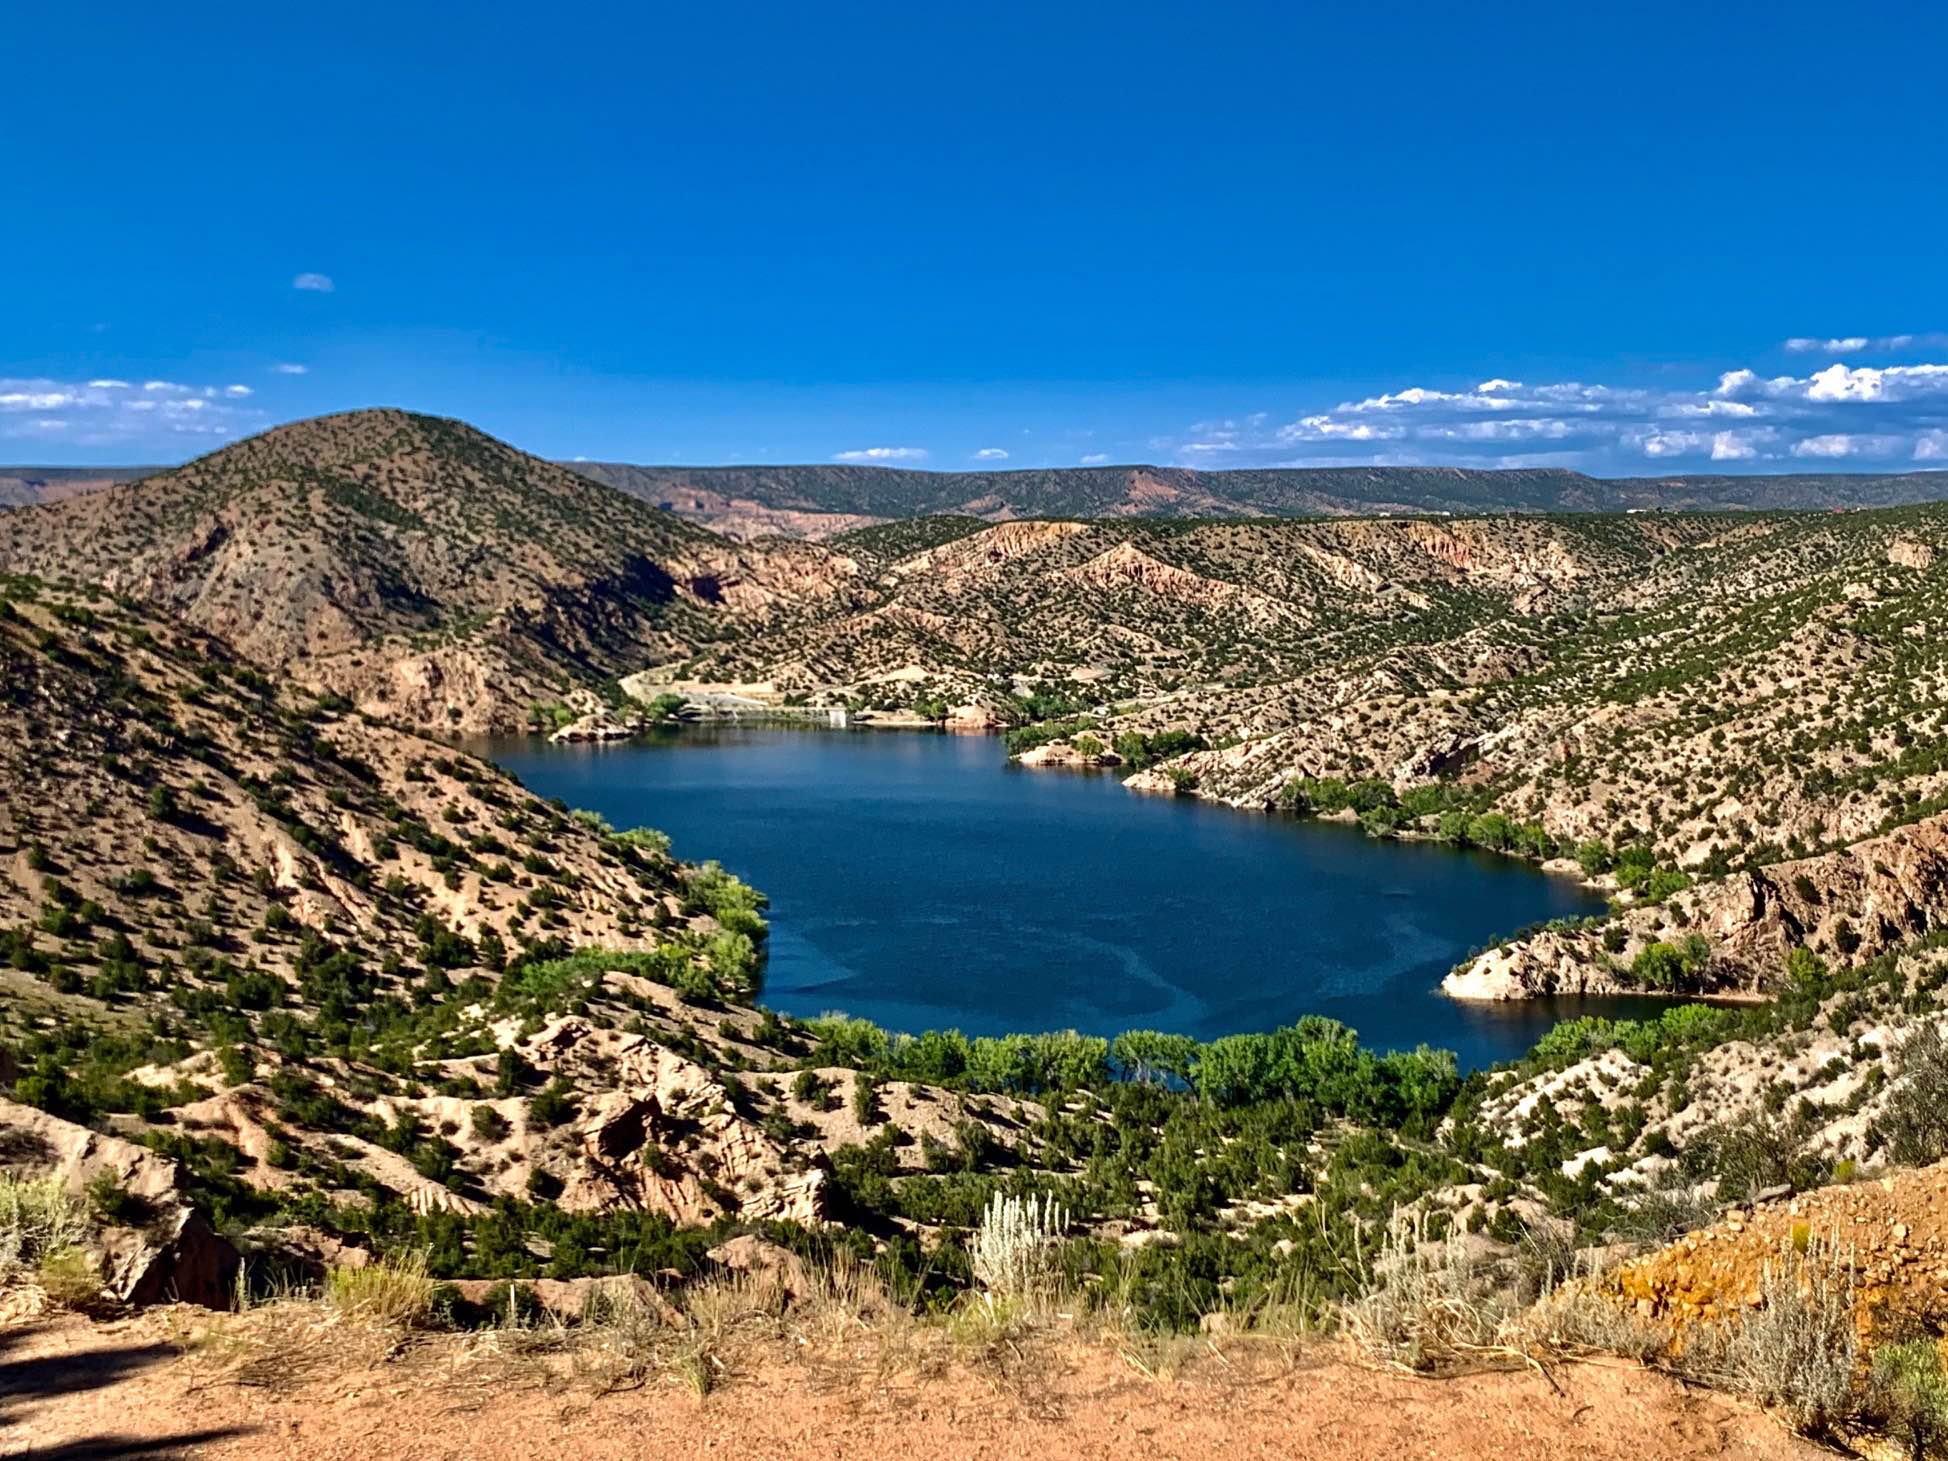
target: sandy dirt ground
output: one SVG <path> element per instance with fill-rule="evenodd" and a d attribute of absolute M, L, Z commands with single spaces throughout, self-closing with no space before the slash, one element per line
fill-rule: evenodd
<path fill-rule="evenodd" d="M 327 1357 L 328 1342 L 274 1355 L 213 1354 L 207 1344 L 188 1345 L 183 1318 L 153 1314 L 105 1324 L 67 1316 L 28 1321 L 0 1331 L 0 1455 L 65 1461 L 144 1456 L 244 1458 L 650 1458 L 707 1456 L 781 1458 L 1034 1458 L 1038 1461 L 1259 1457 L 1392 1461 L 1423 1457 L 1555 1461 L 1819 1456 L 1755 1410 L 1631 1366 L 1590 1364 L 1432 1380 L 1364 1369 L 1329 1351 L 1210 1350 L 1166 1378 L 1152 1378 L 1108 1345 L 1055 1345 L 1000 1368 L 956 1365 L 941 1373 L 846 1375 L 778 1353 L 737 1360 L 703 1396 L 664 1377 L 608 1392 L 547 1364 L 463 1356 L 450 1340 L 370 1340 Z"/>

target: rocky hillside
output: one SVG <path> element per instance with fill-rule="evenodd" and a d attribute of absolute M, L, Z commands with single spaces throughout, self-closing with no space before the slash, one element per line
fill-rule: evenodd
<path fill-rule="evenodd" d="M 1258 1267 L 1296 1232 L 1291 1195 L 1330 1190 L 1333 1222 L 1319 1230 L 1339 1283 L 1350 1281 L 1348 1222 L 1378 1201 L 1358 1171 L 1338 1172 L 1316 1134 L 1356 1111 L 1423 1128 L 1454 1085 L 1452 1061 L 1429 1053 L 1379 1059 L 1327 1021 L 1279 1035 L 1337 1082 L 1306 1094 L 1252 1084 L 1213 1055 L 1208 1101 L 1152 1084 L 1145 1071 L 1191 1071 L 1195 1042 L 1136 1034 L 1125 1048 L 1071 1034 L 968 1041 L 951 1032 L 907 1040 L 846 1020 L 796 1024 L 756 1006 L 766 932 L 761 897 L 712 865 L 679 864 L 654 832 L 616 830 L 537 799 L 484 762 L 268 677 L 209 636 L 127 601 L 14 577 L 0 597 L 0 1144 L 8 1181 L 47 1181 L 68 1192 L 106 1234 L 85 1264 L 127 1301 L 197 1273 L 234 1276 L 241 1248 L 258 1274 L 416 1252 L 444 1280 L 695 1274 L 705 1248 L 757 1232 L 819 1252 L 840 1241 L 912 1302 L 968 1284 L 966 1237 L 995 1193 L 1058 1190 L 1074 1214 L 1077 1262 L 1106 1275 L 1130 1253 L 1155 1269 L 1149 1308 L 1181 1325 L 1218 1299 L 1212 1243 Z M 32 1254 L 0 1205 L 0 1292 Z M 1176 1242 L 1194 1236 L 1199 1257 L 1179 1272 Z M 227 1279 L 201 1285 L 204 1300 L 228 1302 Z"/>
<path fill-rule="evenodd" d="M 951 472 L 840 465 L 684 468 L 576 462 L 574 470 L 736 537 L 776 533 L 821 538 L 873 523 L 947 514 L 999 521 L 1026 518 L 1222 518 L 1569 512 L 1779 510 L 1902 505 L 1948 498 L 1948 478 L 1926 472 L 1884 475 L 1686 476 L 1605 480 L 1557 468 L 1490 470 L 1437 467 L 1354 467 L 1209 471 L 1145 465 Z"/>
<path fill-rule="evenodd" d="M 1408 645 L 1442 646 L 1455 676 L 1503 674 L 1498 654 L 1526 652 L 1534 610 L 1572 595 L 1624 591 L 1649 565 L 1678 547 L 1711 539 L 1727 524 L 1714 518 L 1386 520 L 1219 523 L 1028 521 L 991 526 L 963 517 L 887 525 L 843 534 L 830 544 L 861 565 L 877 595 L 861 613 L 831 615 L 699 658 L 699 669 L 763 673 L 796 690 L 844 687 L 891 675 L 944 677 L 967 693 L 1015 678 L 1068 678 L 1113 689 L 1084 692 L 1098 699 L 1175 699 L 1223 718 L 1235 715 L 1229 692 L 1261 692 L 1310 673 L 1341 677 Z"/>
<path fill-rule="evenodd" d="M 1924 825 L 1948 808 L 1948 579 L 1948 506 L 1851 513 L 1627 515 L 1217 523 L 925 520 L 848 531 L 833 539 L 870 585 L 865 606 L 700 654 L 692 674 L 764 683 L 805 700 L 863 706 L 986 704 L 1026 724 L 1014 740 L 1038 764 L 1118 765 L 1137 788 L 1196 794 L 1241 807 L 1356 816 L 1378 835 L 1435 836 L 1552 861 L 1648 903 L 1613 928 L 1556 932 L 1486 961 L 1454 987 L 1475 994 L 1641 987 L 1644 949 L 1700 933 L 1714 942 L 1715 971 L 1683 970 L 1690 987 L 1751 986 L 1801 941 L 1834 958 L 1866 957 L 1948 916 L 1948 889 Z M 1100 751 L 1074 754 L 1075 736 L 1091 737 Z"/>
<path fill-rule="evenodd" d="M 1943 989 L 1948 986 L 1948 956 L 1937 933 L 1844 971 L 1801 956 L 1771 1002 L 1746 1006 L 1674 1006 L 1660 1019 L 1639 1023 L 1586 1018 L 1558 1025 L 1525 1061 L 1486 1076 L 1450 1116 L 1449 1139 L 1499 1149 L 1494 1165 L 1561 1202 L 1574 1191 L 1576 1206 L 1616 1217 L 1632 1212 L 1678 1221 L 1690 1208 L 1708 1212 L 1779 1189 L 1815 1187 L 1833 1175 L 1928 1163 L 1948 1155 L 1948 1125 L 1939 1102 L 1948 1085 Z"/>
<path fill-rule="evenodd" d="M 58 501 L 156 474 L 166 469 L 152 467 L 94 467 L 72 468 L 40 467 L 0 467 L 0 508 L 13 508 Z"/>
<path fill-rule="evenodd" d="M 1520 1063 L 1464 1080 L 1438 1051 L 1376 1055 L 1328 1020 L 1199 1043 L 1158 1031 L 967 1040 L 950 1031 L 902 1039 L 853 1020 L 785 1021 L 756 1005 L 765 931 L 761 897 L 714 867 L 678 863 L 655 833 L 616 830 L 538 800 L 483 762 L 268 677 L 211 637 L 126 600 L 14 578 L 0 597 L 0 1103 L 0 1304 L 191 1296 L 220 1306 L 234 1291 L 368 1269 L 419 1294 L 417 1324 L 497 1324 L 546 1304 L 571 1323 L 617 1282 L 648 1315 L 708 1314 L 709 1276 L 743 1264 L 856 1264 L 870 1273 L 875 1314 L 954 1312 L 993 1325 L 1001 1297 L 1128 1334 L 1341 1323 L 1395 1363 L 1439 1363 L 1415 1283 L 1430 1261 L 1477 1299 L 1499 1346 L 1554 1262 L 1643 1253 L 1597 1287 L 1626 1312 L 1718 1318 L 1751 1265 L 1735 1237 L 1701 1237 L 1658 1257 L 1668 1239 L 1723 1217 L 1726 1235 L 1763 1223 L 1766 1242 L 1828 1216 L 1873 1228 L 1855 1248 L 1876 1295 L 1932 1283 L 1942 1260 L 1931 1186 L 1898 1175 L 1948 1156 L 1943 938 L 1913 937 L 1843 968 L 1789 866 L 1767 875 L 1799 931 L 1776 1001 L 1741 1007 L 1675 1006 L 1659 1020 L 1562 1024 Z M 1061 1204 L 1027 1279 L 1000 1278 L 982 1238 L 994 1199 L 1027 1195 Z M 1187 593 L 1182 564 L 1112 548 L 1077 560 L 1090 591 Z M 1917 823 L 1912 847 L 1859 847 L 1821 877 L 1895 895 L 1937 854 Z M 1886 1185 L 1778 1211 L 1779 1194 L 1872 1174 Z M 1238 584 L 1225 610 L 1258 615 L 1272 587 Z M 1424 1246 L 1375 1260 L 1406 1222 Z"/>
<path fill-rule="evenodd" d="M 886 1082 L 868 1103 L 840 1099 L 860 1078 L 847 1068 L 819 1071 L 815 1038 L 755 1008 L 765 933 L 761 897 L 717 869 L 676 863 L 659 834 L 617 831 L 540 801 L 489 765 L 271 680 L 208 636 L 124 602 L 11 578 L 0 592 L 0 1074 L 16 1105 L 0 1104 L 8 1172 L 123 1185 L 129 1211 L 193 1202 L 233 1237 L 255 1220 L 310 1218 L 343 1238 L 444 1214 L 469 1219 L 512 1201 L 558 1225 L 582 1215 L 597 1233 L 636 1213 L 671 1227 L 778 1220 L 818 1228 L 830 1212 L 829 1155 L 883 1121 L 950 1151 L 974 1116 L 963 1096 L 908 1082 Z M 1007 1098 L 981 1103 L 982 1151 L 1007 1154 L 1029 1108 Z M 125 1141 L 127 1161 L 88 1138 L 89 1126 Z M 449 1267 L 492 1275 L 492 1264 L 454 1252 Z"/>
<path fill-rule="evenodd" d="M 1692 933 L 1714 942 L 1709 971 L 1687 953 L 1664 982 L 1720 988 L 1765 978 L 1802 933 L 1829 958 L 1865 957 L 1948 913 L 1925 857 L 1897 887 L 1820 860 L 1948 810 L 1948 665 L 1942 658 L 1948 506 L 1840 513 L 1672 513 L 1218 520 L 1116 514 L 1218 511 L 1195 473 L 1125 494 L 1128 473 L 1091 474 L 1090 519 L 987 520 L 1047 506 L 1050 474 L 1001 474 L 1044 493 L 963 501 L 937 473 L 921 485 L 961 513 L 849 527 L 820 545 L 772 536 L 744 546 L 450 422 L 381 410 L 283 427 L 168 474 L 0 517 L 0 566 L 105 585 L 222 638 L 256 666 L 431 731 L 504 730 L 625 695 L 734 689 L 742 697 L 1011 725 L 1037 764 L 1119 766 L 1139 789 L 1194 793 L 1239 806 L 1357 816 L 1381 834 L 1434 836 L 1563 861 L 1662 908 L 1602 929 L 1561 930 L 1493 954 L 1455 981 L 1455 991 L 1487 996 L 1641 986 Z M 854 519 L 877 518 L 908 487 L 871 469 L 836 468 L 820 481 L 840 496 L 789 496 L 787 473 L 748 500 L 785 514 L 843 505 Z M 1458 500 L 1520 488 L 1526 502 L 1581 501 L 1531 475 L 1487 485 L 1463 473 L 1426 472 Z"/>
<path fill-rule="evenodd" d="M 521 725 L 531 702 L 556 700 L 827 596 L 844 592 L 849 565 L 815 549 L 741 549 L 688 523 L 519 452 L 456 422 L 392 411 L 366 411 L 284 426 L 159 476 L 0 517 L 0 570 L 95 583 L 151 604 L 221 638 L 258 665 L 348 697 L 362 708 L 440 730 L 473 731 Z"/>

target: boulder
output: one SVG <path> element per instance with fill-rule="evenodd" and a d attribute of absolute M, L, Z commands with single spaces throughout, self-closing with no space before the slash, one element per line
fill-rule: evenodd
<path fill-rule="evenodd" d="M 750 1275 L 763 1284 L 775 1288 L 788 1303 L 809 1297 L 813 1288 L 811 1276 L 804 1262 L 798 1255 L 779 1245 L 748 1233 L 708 1250 L 707 1256 L 720 1265 L 733 1271 Z"/>
<path fill-rule="evenodd" d="M 140 1219 L 127 1225 L 105 1224 L 90 1242 L 111 1294 L 131 1306 L 173 1301 L 226 1310 L 233 1305 L 240 1258 L 233 1244 L 216 1233 L 183 1193 L 179 1165 L 138 1144 L 73 1123 L 31 1107 L 0 1099 L 0 1160 L 22 1177 L 56 1177 L 78 1198 L 105 1175 L 142 1210 Z"/>
<path fill-rule="evenodd" d="M 103 1239 L 107 1288 L 121 1301 L 135 1307 L 176 1301 L 213 1309 L 229 1309 L 234 1304 L 241 1259 L 234 1245 L 216 1233 L 201 1213 L 187 1206 L 179 1207 L 160 1230 L 110 1229 Z"/>
<path fill-rule="evenodd" d="M 558 1200 L 564 1211 L 601 1211 L 619 1208 L 659 1212 L 681 1225 L 703 1225 L 727 1215 L 819 1225 L 825 1221 L 827 1175 L 821 1153 L 780 1144 L 737 1109 L 724 1086 L 705 1068 L 642 1036 L 592 1030 L 582 1021 L 564 1021 L 537 1034 L 527 1047 L 535 1063 L 554 1070 L 572 1067 L 588 1077 L 602 1076 L 610 1086 L 583 1101 L 575 1130 L 577 1150 Z"/>
<path fill-rule="evenodd" d="M 1122 764 L 1120 757 L 1106 748 L 1093 754 L 1085 752 L 1066 740 L 1055 740 L 1022 753 L 1017 759 L 1020 765 L 1031 767 L 1106 768 Z"/>
<path fill-rule="evenodd" d="M 582 716 L 558 728 L 549 737 L 550 741 L 558 743 L 593 742 L 604 742 L 628 739 L 635 734 L 634 730 L 605 710 L 599 710 Z"/>

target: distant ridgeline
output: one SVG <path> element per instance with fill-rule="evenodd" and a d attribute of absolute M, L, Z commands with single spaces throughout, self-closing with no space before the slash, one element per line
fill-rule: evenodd
<path fill-rule="evenodd" d="M 559 464 L 585 477 L 721 530 L 744 536 L 760 532 L 817 537 L 872 521 L 960 514 L 992 521 L 1029 517 L 1277 517 L 1397 513 L 1578 512 L 1819 509 L 1897 506 L 1948 499 L 1948 473 L 1725 475 L 1680 475 L 1604 479 L 1561 468 L 1486 470 L 1445 467 L 1358 467 L 1209 470 L 1141 465 L 953 472 L 829 464 L 758 466 L 677 467 L 577 461 Z M 53 501 L 163 472 L 163 467 L 0 467 L 0 509 Z"/>
<path fill-rule="evenodd" d="M 1601 479 L 1566 469 L 1479 470 L 1442 467 L 1361 467 L 1208 471 L 1142 465 L 962 472 L 837 465 L 678 468 L 578 462 L 571 470 L 669 509 L 734 532 L 740 523 L 813 536 L 858 524 L 817 519 L 892 519 L 948 514 L 995 520 L 1038 517 L 1265 517 L 1429 513 L 1788 509 L 1895 506 L 1948 498 L 1948 473 L 1671 476 Z"/>

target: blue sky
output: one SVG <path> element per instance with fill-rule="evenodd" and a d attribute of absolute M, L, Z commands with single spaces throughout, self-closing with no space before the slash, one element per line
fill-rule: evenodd
<path fill-rule="evenodd" d="M 48 464 L 178 460 L 284 419 L 379 403 L 459 415 L 538 453 L 651 462 L 884 460 L 939 468 L 1151 461 L 1223 466 L 1351 462 L 1562 463 L 1611 472 L 1948 467 L 1948 136 L 1932 71 L 1948 48 L 1948 8 L 1919 4 L 1521 5 L 504 5 L 19 7 L 3 30 L 6 228 L 0 230 L 0 459 Z"/>

